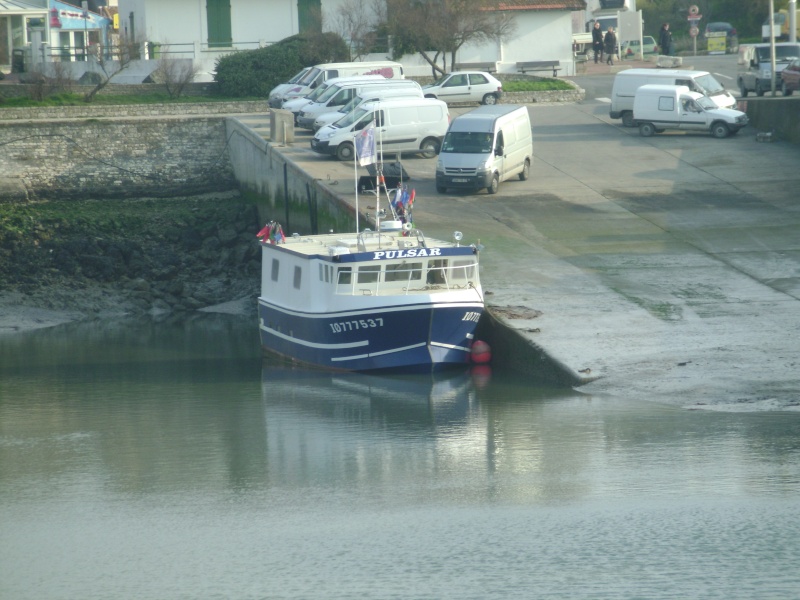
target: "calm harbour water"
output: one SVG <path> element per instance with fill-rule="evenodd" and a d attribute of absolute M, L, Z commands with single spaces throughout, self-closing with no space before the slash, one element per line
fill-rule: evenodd
<path fill-rule="evenodd" d="M 184 321 L 75 324 L 0 338 L 0 599 L 40 599 L 350 598 L 643 598 L 799 598 L 800 590 L 800 414 L 695 412 L 647 401 L 631 402 L 539 387 L 521 378 L 497 372 L 385 377 L 294 369 L 260 359 L 255 322 L 238 317 L 210 315 Z"/>

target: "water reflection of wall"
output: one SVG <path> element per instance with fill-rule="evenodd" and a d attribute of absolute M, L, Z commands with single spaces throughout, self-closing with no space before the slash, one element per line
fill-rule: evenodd
<path fill-rule="evenodd" d="M 0 479 L 6 484 L 13 480 L 68 482 L 102 491 L 135 494 L 166 490 L 223 489 L 261 484 L 264 474 L 264 434 L 259 389 L 260 349 L 252 320 L 205 315 L 196 319 L 165 319 L 79 323 L 0 338 Z"/>

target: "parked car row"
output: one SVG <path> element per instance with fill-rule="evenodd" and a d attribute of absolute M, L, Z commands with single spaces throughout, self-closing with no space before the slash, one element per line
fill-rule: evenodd
<path fill-rule="evenodd" d="M 347 162 L 362 158 L 373 143 L 385 155 L 418 154 L 430 159 L 440 154 L 436 172 L 436 190 L 443 194 L 449 188 L 475 190 L 485 188 L 490 195 L 496 193 L 501 182 L 515 176 L 524 181 L 529 177 L 532 160 L 532 133 L 527 109 L 523 106 L 494 106 L 503 94 L 501 82 L 488 73 L 477 71 L 460 71 L 448 74 L 432 84 L 422 87 L 416 82 L 401 77 L 388 79 L 379 75 L 366 73 L 335 77 L 330 75 L 348 70 L 342 66 L 317 65 L 319 81 L 312 87 L 303 85 L 303 77 L 309 77 L 310 70 L 297 74 L 294 81 L 270 93 L 270 105 L 280 103 L 280 107 L 293 113 L 296 126 L 315 132 L 310 142 L 312 151 Z M 474 102 L 486 105 L 451 121 L 448 103 Z M 308 88 L 303 96 L 293 95 L 301 86 Z"/>

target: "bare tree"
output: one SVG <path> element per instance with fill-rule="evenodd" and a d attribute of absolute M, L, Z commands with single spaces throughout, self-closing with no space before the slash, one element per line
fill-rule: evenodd
<path fill-rule="evenodd" d="M 193 82 L 200 68 L 191 59 L 176 59 L 160 58 L 157 67 L 153 72 L 151 76 L 154 81 L 163 85 L 171 98 L 177 98 L 181 96 L 184 90 L 189 83 Z"/>
<path fill-rule="evenodd" d="M 358 0 L 344 0 L 337 8 L 334 13 L 325 15 L 324 29 L 338 34 L 347 42 L 350 49 L 351 59 L 355 60 L 372 51 L 379 43 L 379 29 L 382 23 L 386 23 L 386 4 L 384 0 L 372 0 L 371 4 Z"/>
<path fill-rule="evenodd" d="M 92 102 L 97 94 L 111 82 L 112 78 L 129 67 L 136 60 L 140 59 L 140 52 L 141 42 L 137 40 L 120 35 L 118 42 L 115 46 L 105 48 L 97 45 L 97 51 L 92 59 L 99 68 L 101 80 L 95 87 L 84 95 L 84 102 Z"/>
<path fill-rule="evenodd" d="M 507 39 L 515 33 L 515 22 L 509 12 L 501 10 L 499 0 L 405 0 L 387 0 L 389 17 L 388 26 L 396 41 L 396 47 L 399 51 L 410 50 L 417 52 L 430 64 L 434 74 L 447 72 L 445 68 L 437 64 L 438 55 L 450 55 L 450 70 L 454 68 L 457 51 L 467 43 L 477 43 Z"/>

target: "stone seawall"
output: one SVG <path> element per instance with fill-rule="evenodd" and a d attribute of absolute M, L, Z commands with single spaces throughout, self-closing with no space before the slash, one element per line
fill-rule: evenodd
<path fill-rule="evenodd" d="M 0 122 L 0 200 L 15 201 L 42 199 L 100 198 L 104 199 L 149 196 L 174 196 L 232 189 L 236 184 L 230 162 L 224 117 L 191 116 L 186 118 L 108 119 L 16 121 Z"/>
<path fill-rule="evenodd" d="M 19 120 L 55 120 L 81 118 L 85 119 L 141 117 L 192 116 L 203 116 L 227 114 L 265 113 L 269 111 L 268 101 L 239 101 L 237 102 L 206 102 L 171 104 L 149 104 L 109 105 L 87 104 L 75 106 L 11 108 L 0 108 L 0 122 Z"/>

